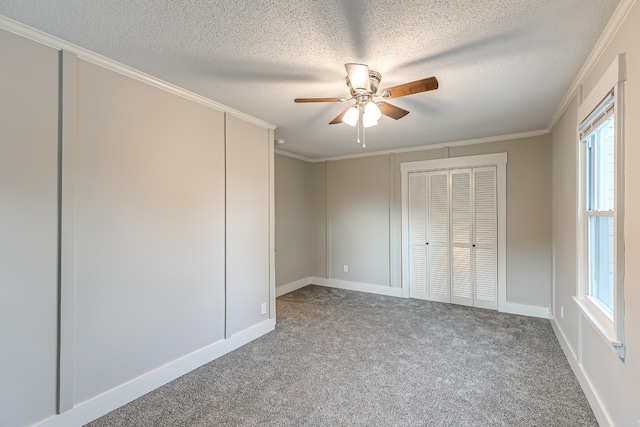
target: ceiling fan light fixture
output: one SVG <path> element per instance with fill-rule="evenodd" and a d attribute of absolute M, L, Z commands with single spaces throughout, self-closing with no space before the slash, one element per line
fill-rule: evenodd
<path fill-rule="evenodd" d="M 366 128 L 374 126 L 378 124 L 378 121 L 369 117 L 364 116 L 363 119 L 363 127 Z"/>
<path fill-rule="evenodd" d="M 342 119 L 343 123 L 345 123 L 350 126 L 354 126 L 357 124 L 359 117 L 359 110 L 353 106 L 352 105 L 347 111 Z"/>
<path fill-rule="evenodd" d="M 379 107 L 374 102 L 370 101 L 365 105 L 364 112 L 364 120 L 365 122 L 369 121 L 373 121 L 377 122 L 377 120 L 381 117 L 381 113 Z"/>
<path fill-rule="evenodd" d="M 345 66 L 350 83 L 353 89 L 357 92 L 361 91 L 368 92 L 370 91 L 369 71 L 367 66 L 363 64 L 347 63 Z"/>

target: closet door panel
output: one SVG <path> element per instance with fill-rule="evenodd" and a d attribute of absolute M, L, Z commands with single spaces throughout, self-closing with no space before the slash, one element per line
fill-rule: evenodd
<path fill-rule="evenodd" d="M 430 300 L 442 302 L 450 302 L 449 264 L 449 251 L 447 247 L 442 246 L 440 247 L 430 247 L 428 256 L 429 266 L 429 278 Z"/>
<path fill-rule="evenodd" d="M 452 170 L 450 174 L 451 190 L 451 242 L 452 258 L 451 281 L 452 303 L 473 306 L 473 282 L 472 277 L 473 267 L 472 236 L 472 201 L 473 197 L 472 190 L 472 169 L 462 169 L 460 170 Z"/>
<path fill-rule="evenodd" d="M 455 245 L 470 245 L 472 237 L 472 213 L 471 170 L 467 169 L 451 171 L 451 215 L 452 243 Z"/>
<path fill-rule="evenodd" d="M 475 252 L 475 306 L 484 308 L 497 309 L 497 225 L 496 190 L 496 167 L 486 167 L 474 169 L 474 214 L 475 222 L 474 226 Z"/>
<path fill-rule="evenodd" d="M 429 177 L 428 220 L 428 240 L 430 245 L 448 245 L 449 241 L 449 204 L 448 171 L 431 173 Z"/>
<path fill-rule="evenodd" d="M 496 191 L 496 171 L 495 167 L 489 167 L 487 168 L 478 168 L 474 169 L 474 194 L 475 234 L 474 238 L 476 245 L 486 245 L 495 246 L 497 235 Z"/>
<path fill-rule="evenodd" d="M 427 278 L 427 273 L 426 269 L 427 263 L 427 250 L 425 245 L 412 247 L 411 251 L 410 290 L 410 297 L 421 299 L 428 299 Z"/>
<path fill-rule="evenodd" d="M 424 299 L 428 299 L 427 278 L 427 249 L 426 245 L 427 229 L 426 213 L 427 211 L 427 175 L 423 173 L 421 174 L 411 174 L 409 180 L 409 188 L 410 196 L 409 201 L 410 243 L 410 296 L 413 298 Z"/>
<path fill-rule="evenodd" d="M 460 247 L 452 247 L 452 281 L 451 285 L 452 299 L 453 303 L 473 306 L 472 277 L 472 253 L 470 248 Z"/>
<path fill-rule="evenodd" d="M 496 288 L 497 274 L 495 249 L 482 249 L 476 248 L 475 261 L 475 289 L 476 287 L 475 297 L 476 301 L 475 306 L 485 308 L 497 309 L 496 294 Z"/>
<path fill-rule="evenodd" d="M 446 302 L 450 302 L 450 263 L 449 240 L 450 236 L 449 217 L 449 171 L 439 171 L 429 173 L 428 206 L 428 223 L 427 232 L 428 254 L 428 285 L 431 300 Z"/>

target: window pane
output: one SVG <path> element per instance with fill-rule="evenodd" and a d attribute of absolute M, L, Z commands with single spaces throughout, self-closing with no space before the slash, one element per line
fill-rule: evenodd
<path fill-rule="evenodd" d="M 590 216 L 588 224 L 589 229 L 588 234 L 589 243 L 588 247 L 589 255 L 589 295 L 598 300 L 613 313 L 614 247 L 614 222 L 612 216 Z"/>
<path fill-rule="evenodd" d="M 590 136 L 591 149 L 590 152 L 591 174 L 589 181 L 589 186 L 591 190 L 591 198 L 588 209 L 601 211 L 614 209 L 614 133 L 613 129 L 614 125 L 614 116 L 610 116 L 607 120 L 602 123 Z"/>

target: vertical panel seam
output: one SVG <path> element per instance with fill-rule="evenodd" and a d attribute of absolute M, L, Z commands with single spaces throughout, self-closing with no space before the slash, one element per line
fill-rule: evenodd
<path fill-rule="evenodd" d="M 56 312 L 57 322 L 56 383 L 56 413 L 61 414 L 61 347 L 62 323 L 61 319 L 62 311 L 62 163 L 63 123 L 63 51 L 58 49 L 58 95 L 57 151 L 57 243 L 57 302 Z"/>
<path fill-rule="evenodd" d="M 224 111 L 223 116 L 224 148 L 223 146 L 224 166 L 224 335 L 225 339 L 229 339 L 228 332 L 228 294 L 227 285 L 228 287 L 227 272 L 228 248 L 227 241 L 227 222 L 228 200 L 228 194 L 227 157 L 227 150 L 228 134 L 227 123 L 228 113 Z"/>
<path fill-rule="evenodd" d="M 325 276 L 327 279 L 331 279 L 331 262 L 330 258 L 331 254 L 330 246 L 331 244 L 330 227 L 331 223 L 329 213 L 330 213 L 329 198 L 329 160 L 325 164 L 325 183 L 324 181 L 325 188 Z"/>
<path fill-rule="evenodd" d="M 393 240 L 394 233 L 392 232 L 393 228 L 393 205 L 395 190 L 395 170 L 393 166 L 394 164 L 395 156 L 392 152 L 389 156 L 389 160 L 388 164 L 389 170 L 388 177 L 389 181 L 388 202 L 388 248 L 389 252 L 388 263 L 389 272 L 388 273 L 388 287 L 394 287 L 395 259 L 394 243 Z"/>

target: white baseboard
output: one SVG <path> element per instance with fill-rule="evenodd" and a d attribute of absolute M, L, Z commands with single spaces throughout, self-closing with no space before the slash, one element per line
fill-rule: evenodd
<path fill-rule="evenodd" d="M 311 284 L 328 287 L 376 294 L 397 297 L 403 297 L 403 293 L 401 288 L 392 288 L 387 286 L 325 278 L 311 276 L 294 281 L 277 287 L 276 290 L 276 298 Z M 548 307 L 534 306 L 507 302 L 506 311 L 507 313 L 548 319 L 551 318 L 551 312 Z"/>
<path fill-rule="evenodd" d="M 402 297 L 402 289 L 398 288 L 391 288 L 386 286 L 357 282 L 347 281 L 317 277 L 308 277 L 276 287 L 276 297 L 280 296 L 312 284 L 322 286 L 347 290 L 357 291 L 376 294 L 389 296 Z"/>
<path fill-rule="evenodd" d="M 288 293 L 292 292 L 296 290 L 304 287 L 312 283 L 310 277 L 307 277 L 276 287 L 276 297 L 279 297 Z"/>
<path fill-rule="evenodd" d="M 605 427 L 613 426 L 611 419 L 601 402 L 590 381 L 586 375 L 582 367 L 578 362 L 577 358 L 570 346 L 562 330 L 553 317 L 550 322 L 554 332 L 577 379 L 589 403 L 600 426 Z"/>
<path fill-rule="evenodd" d="M 68 411 L 45 420 L 36 425 L 44 427 L 58 427 L 81 426 L 133 400 L 201 366 L 222 356 L 273 330 L 275 326 L 275 319 L 268 319 L 225 340 L 219 341 L 169 363 L 143 375 L 80 404 Z"/>
<path fill-rule="evenodd" d="M 507 302 L 506 307 L 506 312 L 512 314 L 522 315 L 531 317 L 535 317 L 547 319 L 551 318 L 551 314 L 548 307 L 525 305 L 526 304 L 511 303 Z"/>
<path fill-rule="evenodd" d="M 322 286 L 347 290 L 357 291 L 382 295 L 398 297 L 402 297 L 402 288 L 392 288 L 387 286 L 341 280 L 316 277 L 310 277 L 310 283 Z"/>

